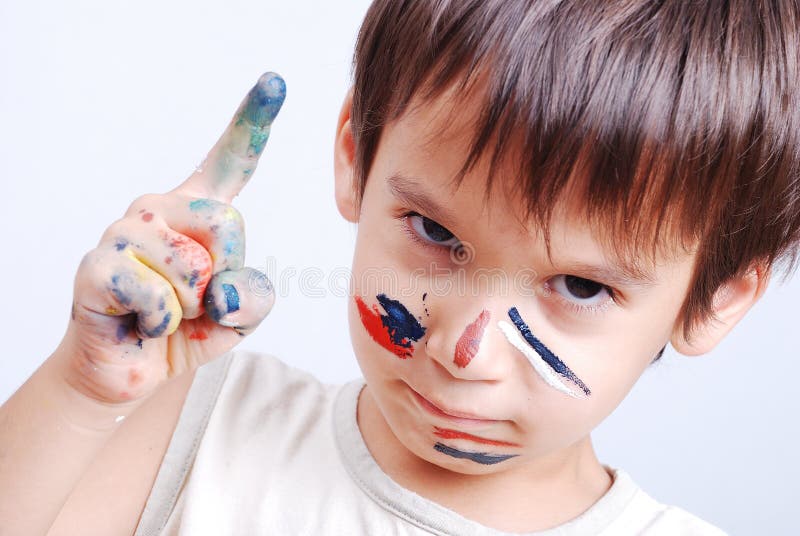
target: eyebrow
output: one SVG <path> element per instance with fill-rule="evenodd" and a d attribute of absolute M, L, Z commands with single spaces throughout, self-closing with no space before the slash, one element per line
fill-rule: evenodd
<path fill-rule="evenodd" d="M 650 272 L 630 263 L 623 263 L 613 266 L 596 266 L 579 262 L 570 261 L 558 264 L 558 270 L 568 272 L 572 275 L 606 284 L 613 287 L 649 288 L 656 284 L 656 277 Z"/>
<path fill-rule="evenodd" d="M 424 190 L 422 185 L 423 181 L 419 179 L 405 176 L 399 173 L 395 173 L 388 177 L 387 182 L 390 193 L 402 203 L 418 208 L 425 216 L 435 220 L 439 223 L 445 225 L 454 223 L 456 219 L 451 211 L 442 206 L 430 197 Z"/>

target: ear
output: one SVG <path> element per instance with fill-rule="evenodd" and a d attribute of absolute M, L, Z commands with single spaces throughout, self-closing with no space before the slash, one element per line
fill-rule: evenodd
<path fill-rule="evenodd" d="M 760 299 L 767 287 L 770 275 L 769 271 L 763 264 L 757 263 L 743 275 L 730 280 L 717 290 L 713 299 L 713 315 L 695 327 L 688 339 L 683 327 L 683 322 L 679 321 L 676 325 L 671 338 L 671 344 L 679 353 L 689 356 L 705 354 L 713 349 L 744 316 L 755 303 Z"/>
<path fill-rule="evenodd" d="M 341 215 L 348 221 L 354 223 L 358 222 L 358 202 L 355 184 L 355 146 L 350 119 L 353 96 L 353 91 L 351 87 L 345 98 L 338 118 L 334 149 L 335 196 L 337 207 Z"/>

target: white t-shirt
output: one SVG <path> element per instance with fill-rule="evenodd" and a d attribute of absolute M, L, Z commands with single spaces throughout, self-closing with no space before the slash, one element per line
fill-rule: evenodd
<path fill-rule="evenodd" d="M 307 373 L 291 368 L 272 356 L 239 352 L 225 355 L 198 370 L 138 526 L 135 536 L 274 535 L 490 535 L 508 534 L 485 527 L 400 486 L 381 470 L 366 447 L 356 422 L 357 398 L 364 384 L 362 378 L 340 386 L 324 385 Z M 641 490 L 623 470 L 612 470 L 614 481 L 607 493 L 581 516 L 558 527 L 532 534 L 541 536 L 604 535 L 719 535 L 725 533 L 677 507 L 661 505 Z"/>

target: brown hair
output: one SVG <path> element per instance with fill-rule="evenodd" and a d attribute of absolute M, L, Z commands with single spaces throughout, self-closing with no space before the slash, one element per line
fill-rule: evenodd
<path fill-rule="evenodd" d="M 585 209 L 587 220 L 629 258 L 640 258 L 643 251 L 655 252 L 666 237 L 698 252 L 693 282 L 682 312 L 687 333 L 711 312 L 713 295 L 723 283 L 760 263 L 766 270 L 780 260 L 795 265 L 800 228 L 800 100 L 798 93 L 800 6 L 796 0 L 605 0 L 377 0 L 371 5 L 359 34 L 354 57 L 354 93 L 351 120 L 356 148 L 357 192 L 361 198 L 384 126 L 403 115 L 414 99 L 431 100 L 458 83 L 464 92 L 479 87 L 482 101 L 471 149 L 458 180 L 483 157 L 490 158 L 489 186 L 500 164 L 515 157 L 518 189 L 526 201 L 527 213 L 546 231 L 556 202 L 568 191 Z"/>

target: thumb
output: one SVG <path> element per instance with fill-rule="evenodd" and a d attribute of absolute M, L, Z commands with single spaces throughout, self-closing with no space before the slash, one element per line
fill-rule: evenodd
<path fill-rule="evenodd" d="M 214 275 L 210 281 L 205 292 L 204 303 L 206 312 L 210 319 L 222 326 L 231 328 L 241 335 L 246 335 L 253 332 L 270 311 L 274 303 L 274 289 L 266 275 L 257 270 L 246 267 L 239 270 L 225 270 Z"/>

